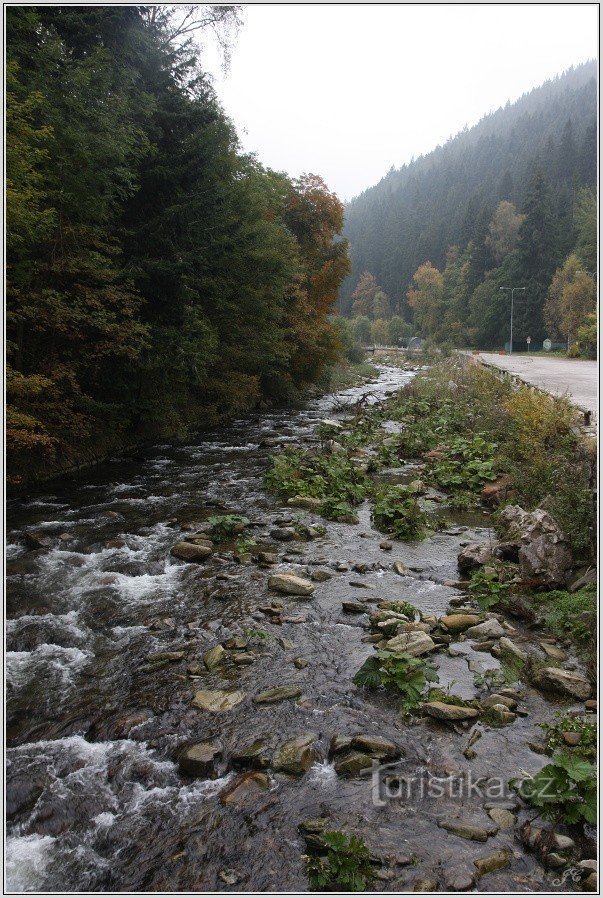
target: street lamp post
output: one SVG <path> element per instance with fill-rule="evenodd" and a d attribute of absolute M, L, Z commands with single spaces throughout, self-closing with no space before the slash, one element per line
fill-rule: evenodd
<path fill-rule="evenodd" d="M 514 291 L 524 291 L 527 289 L 524 287 L 500 287 L 499 289 L 502 291 L 509 291 L 511 294 L 511 304 L 510 327 L 510 348 L 509 353 L 512 354 L 513 332 L 513 320 L 514 298 Z"/>

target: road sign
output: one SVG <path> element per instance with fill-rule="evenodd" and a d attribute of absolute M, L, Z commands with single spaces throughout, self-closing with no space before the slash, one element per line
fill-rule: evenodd
<path fill-rule="evenodd" d="M 552 347 L 552 341 L 548 338 L 543 341 L 543 349 L 548 352 L 551 351 Z"/>
<path fill-rule="evenodd" d="M 529 345 L 531 342 L 531 338 L 529 335 L 526 339 L 527 344 Z"/>

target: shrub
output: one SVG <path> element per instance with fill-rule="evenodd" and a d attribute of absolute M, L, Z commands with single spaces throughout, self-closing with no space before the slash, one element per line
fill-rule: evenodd
<path fill-rule="evenodd" d="M 571 748 L 571 754 L 580 756 L 586 760 L 595 761 L 597 754 L 597 726 L 586 717 L 576 717 L 571 714 L 557 711 L 555 715 L 556 719 L 554 723 L 544 723 L 539 725 L 544 732 L 547 740 L 546 747 L 546 754 L 553 755 L 558 750 L 567 750 L 567 744 L 563 736 L 564 732 L 577 733 L 581 736 L 579 743 Z"/>
<path fill-rule="evenodd" d="M 485 439 L 483 434 L 479 434 L 470 439 L 458 437 L 449 442 L 442 459 L 432 462 L 431 469 L 435 481 L 443 488 L 451 491 L 478 490 L 488 481 L 496 478 L 496 469 L 494 459 L 494 455 L 497 445 Z"/>
<path fill-rule="evenodd" d="M 372 509 L 372 518 L 375 525 L 380 531 L 390 534 L 402 540 L 422 539 L 427 522 L 426 516 L 417 501 L 414 495 L 408 488 L 401 486 L 385 488 L 378 493 Z"/>
<path fill-rule="evenodd" d="M 488 610 L 498 604 L 506 595 L 509 588 L 508 584 L 500 581 L 499 572 L 493 568 L 482 567 L 473 572 L 469 583 L 468 590 L 475 599 L 482 610 Z"/>
<path fill-rule="evenodd" d="M 296 449 L 288 449 L 273 458 L 272 466 L 265 476 L 265 483 L 268 488 L 286 497 L 298 495 L 332 501 L 336 500 L 355 505 L 362 501 L 365 495 L 367 484 L 366 476 L 350 459 L 344 451 L 324 454 Z"/>
<path fill-rule="evenodd" d="M 596 623 L 596 586 L 592 585 L 572 593 L 560 590 L 537 595 L 533 598 L 546 606 L 544 616 L 546 626 L 555 634 L 562 637 L 570 636 L 579 644 L 584 644 L 594 637 L 594 630 Z"/>
<path fill-rule="evenodd" d="M 228 541 L 237 533 L 241 532 L 249 522 L 248 518 L 241 515 L 234 514 L 226 515 L 212 516 L 208 518 L 208 522 L 211 526 L 211 537 L 218 542 Z"/>
<path fill-rule="evenodd" d="M 365 891 L 375 878 L 370 862 L 370 854 L 364 842 L 354 835 L 347 836 L 344 832 L 335 831 L 324 833 L 321 837 L 327 848 L 327 856 L 306 858 L 306 866 L 311 889 L 315 891 L 341 891 L 358 892 Z"/>

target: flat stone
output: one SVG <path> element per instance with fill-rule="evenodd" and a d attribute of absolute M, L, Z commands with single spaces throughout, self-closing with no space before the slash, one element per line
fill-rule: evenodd
<path fill-rule="evenodd" d="M 297 507 L 318 512 L 321 508 L 323 504 L 323 500 L 321 499 L 296 495 L 287 500 L 287 505 L 291 507 Z"/>
<path fill-rule="evenodd" d="M 256 661 L 256 657 L 254 654 L 247 652 L 240 652 L 232 654 L 232 658 L 233 662 L 237 665 L 243 666 L 252 664 Z"/>
<path fill-rule="evenodd" d="M 222 645 L 217 645 L 203 654 L 202 659 L 204 664 L 209 671 L 213 670 L 223 661 L 225 654 L 225 650 Z"/>
<path fill-rule="evenodd" d="M 440 622 L 445 628 L 451 632 L 461 632 L 480 623 L 480 618 L 478 615 L 470 614 L 449 614 L 440 618 Z"/>
<path fill-rule="evenodd" d="M 477 870 L 477 875 L 480 877 L 492 872 L 505 868 L 510 865 L 512 854 L 509 850 L 501 849 L 489 855 L 472 861 Z"/>
<path fill-rule="evenodd" d="M 269 767 L 270 763 L 270 758 L 265 747 L 265 741 L 262 739 L 257 739 L 251 744 L 240 749 L 235 749 L 232 755 L 231 760 L 234 766 L 262 769 Z"/>
<path fill-rule="evenodd" d="M 391 542 L 387 541 L 382 541 L 384 542 L 380 542 L 379 547 L 384 551 L 390 551 L 393 549 L 393 545 Z"/>
<path fill-rule="evenodd" d="M 468 840 L 475 841 L 486 842 L 489 836 L 488 831 L 481 827 L 476 826 L 470 823 L 459 820 L 442 820 L 437 822 L 439 827 L 454 835 Z"/>
<path fill-rule="evenodd" d="M 333 575 L 330 571 L 323 569 L 319 569 L 312 572 L 310 576 L 312 581 L 317 582 L 324 582 L 331 579 Z"/>
<path fill-rule="evenodd" d="M 493 808 L 488 811 L 489 816 L 501 830 L 511 829 L 515 825 L 516 819 L 514 815 L 508 810 L 498 807 L 497 808 Z"/>
<path fill-rule="evenodd" d="M 553 659 L 561 662 L 566 661 L 568 657 L 567 653 L 557 646 L 547 643 L 541 642 L 540 645 L 543 650 L 547 656 Z"/>
<path fill-rule="evenodd" d="M 497 619 L 488 619 L 475 626 L 470 627 L 466 632 L 466 636 L 472 639 L 497 639 L 505 635 L 505 630 Z"/>
<path fill-rule="evenodd" d="M 303 693 L 300 687 L 290 685 L 290 686 L 275 687 L 257 694 L 253 699 L 253 703 L 262 705 L 273 704 L 285 700 L 298 698 Z"/>
<path fill-rule="evenodd" d="M 418 878 L 414 883 L 413 888 L 413 892 L 434 892 L 438 890 L 438 882 L 436 879 L 428 878 Z"/>
<path fill-rule="evenodd" d="M 396 561 L 392 563 L 392 568 L 394 572 L 401 576 L 408 576 L 409 572 L 409 568 L 401 561 Z"/>
<path fill-rule="evenodd" d="M 433 718 L 444 721 L 458 721 L 474 719 L 479 716 L 479 712 L 474 708 L 459 706 L 448 704 L 438 701 L 433 701 L 422 704 L 423 711 Z"/>
<path fill-rule="evenodd" d="M 165 661 L 170 662 L 176 662 L 182 660 L 185 656 L 185 651 L 167 651 L 149 655 L 147 658 L 147 662 L 152 663 Z"/>
<path fill-rule="evenodd" d="M 188 562 L 198 563 L 206 560 L 212 553 L 212 549 L 205 545 L 198 545 L 188 542 L 179 542 L 171 548 L 171 555 L 181 560 Z"/>
<path fill-rule="evenodd" d="M 250 800 L 256 797 L 260 793 L 265 791 L 269 788 L 270 782 L 268 775 L 260 772 L 247 772 L 240 775 L 220 793 L 219 799 L 221 803 L 228 806 L 232 805 L 237 806 L 245 804 Z"/>
<path fill-rule="evenodd" d="M 265 552 L 266 551 L 258 553 L 258 561 L 264 564 L 272 565 L 278 563 L 278 557 L 277 553 Z"/>
<path fill-rule="evenodd" d="M 352 739 L 348 736 L 338 734 L 334 734 L 331 739 L 329 749 L 329 755 L 332 756 L 348 749 L 351 745 Z"/>
<path fill-rule="evenodd" d="M 214 691 L 206 690 L 201 690 L 196 693 L 192 701 L 192 705 L 202 710 L 218 713 L 228 711 L 240 704 L 247 696 L 241 691 L 235 691 L 231 692 L 219 690 Z"/>
<path fill-rule="evenodd" d="M 302 657 L 298 657 L 293 660 L 293 662 L 294 666 L 298 669 L 303 669 L 308 666 L 308 661 Z"/>
<path fill-rule="evenodd" d="M 285 526 L 286 527 L 277 527 L 273 528 L 270 532 L 270 537 L 278 541 L 289 541 L 296 538 L 297 534 L 294 528 Z"/>
<path fill-rule="evenodd" d="M 386 647 L 388 651 L 405 653 L 415 657 L 434 651 L 437 647 L 432 638 L 427 634 L 420 631 L 412 631 L 414 632 L 400 634 L 387 641 Z"/>
<path fill-rule="evenodd" d="M 367 754 L 360 752 L 352 751 L 335 763 L 335 771 L 339 776 L 353 777 L 361 775 L 365 771 L 372 769 L 373 759 Z"/>
<path fill-rule="evenodd" d="M 272 765 L 275 770 L 291 774 L 298 775 L 305 773 L 318 757 L 312 745 L 318 738 L 317 733 L 308 733 L 296 737 L 282 744 L 276 751 L 272 760 Z"/>
<path fill-rule="evenodd" d="M 380 759 L 392 759 L 400 757 L 401 753 L 399 748 L 391 741 L 379 736 L 360 734 L 353 737 L 351 741 L 352 748 L 363 752 L 373 758 Z"/>
<path fill-rule="evenodd" d="M 464 867 L 454 867 L 450 869 L 446 868 L 443 873 L 443 883 L 445 890 L 453 892 L 462 892 L 471 890 L 475 883 L 475 876 L 474 872 Z"/>
<path fill-rule="evenodd" d="M 343 600 L 342 603 L 342 608 L 344 612 L 352 614 L 361 614 L 366 613 L 367 609 L 365 604 L 351 600 Z"/>
<path fill-rule="evenodd" d="M 268 583 L 269 588 L 285 594 L 293 595 L 306 596 L 311 595 L 314 591 L 315 587 L 311 582 L 307 580 L 292 574 L 283 573 L 270 576 Z"/>
<path fill-rule="evenodd" d="M 543 691 L 548 691 L 555 692 L 567 695 L 583 700 L 588 699 L 592 690 L 591 684 L 586 678 L 579 674 L 554 667 L 541 668 L 534 679 L 535 685 Z"/>
<path fill-rule="evenodd" d="M 178 759 L 179 767 L 182 772 L 195 777 L 207 777 L 215 771 L 215 760 L 220 757 L 222 750 L 222 746 L 217 742 L 210 742 L 208 741 L 195 744 L 189 747 L 182 752 Z"/>
<path fill-rule="evenodd" d="M 527 653 L 522 650 L 517 646 L 507 637 L 504 636 L 500 638 L 499 643 L 501 653 L 510 655 L 522 662 L 526 662 L 528 657 Z"/>
<path fill-rule="evenodd" d="M 512 711 L 517 707 L 517 701 L 514 699 L 497 693 L 493 693 L 483 700 L 480 700 L 480 704 L 486 709 L 491 708 L 496 705 L 502 705 Z"/>
<path fill-rule="evenodd" d="M 301 822 L 298 826 L 298 830 L 303 834 L 309 833 L 314 834 L 325 832 L 329 824 L 329 818 L 324 817 L 322 818 L 309 818 Z"/>

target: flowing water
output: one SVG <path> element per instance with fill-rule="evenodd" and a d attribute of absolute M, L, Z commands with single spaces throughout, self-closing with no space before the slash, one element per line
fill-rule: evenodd
<path fill-rule="evenodd" d="M 308 889 L 298 824 L 306 818 L 329 817 L 329 828 L 358 833 L 383 861 L 380 890 L 409 889 L 418 877 L 439 877 L 442 871 L 509 846 L 513 853 L 512 865 L 483 879 L 485 890 L 550 891 L 553 878 L 505 831 L 480 846 L 438 829 L 438 819 L 458 813 L 487 824 L 482 798 L 460 792 L 441 799 L 420 788 L 428 776 L 457 777 L 461 774 L 504 778 L 541 768 L 543 760 L 525 745 L 537 732 L 536 723 L 552 716 L 553 706 L 531 690 L 524 698 L 529 716 L 502 730 L 484 729 L 471 766 L 462 755 L 468 734 L 427 723 L 405 724 L 392 697 L 355 688 L 351 678 L 373 648 L 362 640 L 367 617 L 342 613 L 342 598 L 408 599 L 423 611 L 441 615 L 458 592 L 442 582 L 455 576 L 460 541 L 488 540 L 488 519 L 479 513 L 421 543 L 396 543 L 389 554 L 378 547 L 383 537 L 371 528 L 368 505 L 361 506 L 359 525 L 327 523 L 327 535 L 308 542 L 276 543 L 268 535 L 275 521 L 293 512 L 263 490 L 262 479 L 275 445 L 312 442 L 317 421 L 370 392 L 369 402 L 383 398 L 409 380 L 412 374 L 384 366 L 376 383 L 307 402 L 303 407 L 247 416 L 187 447 L 159 446 L 135 458 L 114 460 L 79 478 L 53 482 L 51 490 L 9 503 L 7 564 L 8 812 L 7 879 L 9 890 L 279 891 Z M 361 733 L 386 736 L 402 747 L 404 772 L 416 777 L 416 788 L 403 799 L 379 800 L 367 778 L 341 779 L 327 758 L 331 735 Z M 216 552 L 205 565 L 185 564 L 170 556 L 170 547 L 180 539 L 180 525 L 228 511 L 248 515 L 255 539 L 280 552 L 276 569 L 238 563 L 229 552 Z M 263 736 L 270 750 L 287 739 L 308 732 L 318 733 L 319 759 L 302 778 L 270 773 L 269 788 L 226 803 L 220 797 L 237 775 L 227 764 L 233 751 Z M 249 629 L 263 630 L 270 638 L 254 640 L 255 662 L 248 666 L 228 666 L 190 678 L 187 668 L 209 648 Z M 333 578 L 317 584 L 311 601 L 284 597 L 281 617 L 264 615 L 257 607 L 271 603 L 266 580 L 275 569 L 307 574 L 318 567 L 329 569 Z M 474 695 L 473 672 L 498 665 L 490 655 L 473 652 L 462 642 L 462 655 L 437 654 L 441 684 L 468 698 Z M 176 760 L 183 744 L 219 737 L 224 759 L 216 779 L 193 779 L 180 774 Z M 230 712 L 215 715 L 195 709 L 190 701 L 197 689 L 241 689 L 247 699 Z M 282 685 L 300 685 L 302 700 L 260 707 L 249 700 L 259 690 Z M 164 651 L 185 651 L 185 659 L 156 670 L 141 670 L 150 655 Z M 50 545 L 32 551 L 23 543 L 24 532 L 50 537 Z M 413 568 L 404 578 L 391 570 L 394 558 Z M 309 523 L 321 520 L 295 508 L 295 517 Z M 361 561 L 372 569 L 359 575 L 350 568 Z M 303 670 L 292 664 L 300 656 L 309 662 Z M 404 856 L 414 855 L 414 865 L 404 867 Z"/>

